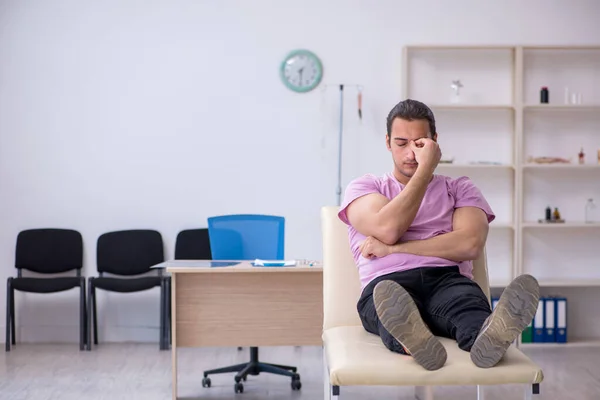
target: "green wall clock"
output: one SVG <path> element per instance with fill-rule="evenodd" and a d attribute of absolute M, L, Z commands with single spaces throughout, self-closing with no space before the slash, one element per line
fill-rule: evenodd
<path fill-rule="evenodd" d="M 320 60 L 313 52 L 306 50 L 295 50 L 287 55 L 281 64 L 280 71 L 280 76 L 283 82 L 290 90 L 301 93 L 308 92 L 316 88 L 321 81 L 323 74 L 323 68 Z"/>

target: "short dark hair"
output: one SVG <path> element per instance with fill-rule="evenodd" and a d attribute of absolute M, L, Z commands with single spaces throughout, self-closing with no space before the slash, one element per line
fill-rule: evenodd
<path fill-rule="evenodd" d="M 397 118 L 409 121 L 416 120 L 427 120 L 429 124 L 430 134 L 433 137 L 436 133 L 435 121 L 434 114 L 428 106 L 418 100 L 406 99 L 394 106 L 388 115 L 387 120 L 387 133 L 390 137 L 393 121 Z"/>

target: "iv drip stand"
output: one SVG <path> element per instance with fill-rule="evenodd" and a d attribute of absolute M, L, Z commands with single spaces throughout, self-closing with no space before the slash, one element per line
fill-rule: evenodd
<path fill-rule="evenodd" d="M 336 196 L 337 194 L 337 205 L 340 206 L 341 202 L 342 189 L 341 185 L 342 177 L 342 163 L 343 141 L 343 121 L 344 99 L 344 87 L 356 87 L 359 93 L 358 108 L 358 114 L 360 119 L 362 119 L 362 85 L 356 84 L 335 84 L 339 89 L 340 102 L 339 103 L 339 121 L 338 144 L 337 177 Z M 323 85 L 323 90 L 326 90 L 328 86 L 335 86 L 333 84 Z"/>
<path fill-rule="evenodd" d="M 337 205 L 340 206 L 341 204 L 341 196 L 342 190 L 341 186 L 342 168 L 342 148 L 343 126 L 343 101 L 344 97 L 343 95 L 344 85 L 340 83 L 339 87 L 340 93 L 340 100 L 339 123 L 338 151 L 338 164 L 337 185 L 336 189 L 337 199 Z"/>

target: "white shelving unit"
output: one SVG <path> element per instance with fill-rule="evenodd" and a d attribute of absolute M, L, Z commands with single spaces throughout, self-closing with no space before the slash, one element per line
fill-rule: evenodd
<path fill-rule="evenodd" d="M 454 159 L 453 164 L 439 164 L 437 172 L 449 176 L 468 175 L 481 190 L 496 214 L 496 219 L 490 226 L 487 245 L 490 284 L 496 288 L 501 288 L 521 273 L 531 273 L 538 279 L 545 294 L 568 294 L 574 326 L 569 329 L 569 340 L 586 343 L 600 343 L 600 322 L 591 322 L 582 310 L 591 310 L 596 320 L 600 320 L 600 311 L 586 304 L 600 302 L 600 222 L 584 223 L 585 201 L 592 197 L 600 207 L 600 75 L 600 47 L 529 46 L 411 46 L 404 49 L 403 98 L 413 98 L 428 104 L 434 112 L 443 159 Z M 547 206 L 558 208 L 565 223 L 541 223 Z M 539 164 L 531 162 L 532 157 L 558 157 L 571 161 L 563 164 Z M 460 101 L 453 100 L 451 82 L 461 79 Z M 549 88 L 549 104 L 540 104 L 540 89 L 545 86 Z M 578 152 L 583 148 L 585 155 L 585 165 L 578 164 Z M 581 95 L 572 98 L 573 91 Z M 569 96 L 564 95 L 568 86 Z"/>

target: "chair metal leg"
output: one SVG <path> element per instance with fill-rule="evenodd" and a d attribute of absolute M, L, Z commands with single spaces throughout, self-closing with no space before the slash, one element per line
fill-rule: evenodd
<path fill-rule="evenodd" d="M 162 333 L 162 338 L 165 351 L 169 349 L 169 339 L 168 326 L 169 320 L 168 316 L 169 312 L 168 305 L 168 297 L 169 293 L 168 286 L 168 281 L 165 276 L 163 283 L 164 289 L 164 294 L 161 300 L 164 305 L 164 311 Z"/>
<path fill-rule="evenodd" d="M 166 306 L 165 301 L 165 280 L 161 280 L 160 289 L 160 298 L 159 303 L 160 301 L 159 324 L 159 349 L 164 351 L 166 347 L 165 342 L 165 334 L 164 336 L 165 328 L 165 310 Z"/>
<path fill-rule="evenodd" d="M 238 372 L 245 368 L 249 364 L 247 363 L 242 363 L 244 364 L 239 364 L 221 368 L 210 370 L 204 371 L 204 377 L 206 377 L 210 374 L 216 374 L 234 372 Z"/>
<path fill-rule="evenodd" d="M 92 346 L 92 319 L 94 314 L 93 311 L 93 298 L 92 293 L 93 283 L 93 279 L 91 276 L 88 281 L 88 300 L 87 307 L 88 311 L 86 324 L 87 322 L 87 350 L 91 352 Z"/>
<path fill-rule="evenodd" d="M 477 385 L 477 400 L 485 400 L 485 394 L 484 387 L 481 385 Z"/>
<path fill-rule="evenodd" d="M 287 370 L 294 372 L 297 372 L 297 367 L 293 366 L 282 365 L 269 363 L 260 363 L 262 364 L 271 366 L 277 368 Z"/>
<path fill-rule="evenodd" d="M 96 290 L 95 286 L 92 285 L 92 290 L 91 292 L 93 304 L 93 324 L 94 344 L 98 346 L 98 333 L 97 314 L 98 316 L 97 309 L 97 303 Z"/>
<path fill-rule="evenodd" d="M 415 398 L 419 400 L 433 400 L 434 398 L 434 387 L 432 386 L 419 386 L 415 387 Z"/>
<path fill-rule="evenodd" d="M 11 292 L 12 288 L 11 284 L 12 278 L 7 278 L 7 290 L 6 313 L 6 330 L 5 347 L 5 351 L 8 352 L 10 351 L 11 337 Z"/>
<path fill-rule="evenodd" d="M 533 398 L 533 389 L 531 385 L 527 384 L 528 385 L 524 385 L 524 400 L 532 400 Z"/>
<path fill-rule="evenodd" d="M 234 378 L 235 382 L 238 383 L 248 375 L 253 372 L 253 369 L 257 367 L 251 363 L 248 363 L 243 369 L 238 372 Z"/>
<path fill-rule="evenodd" d="M 340 395 L 340 386 L 332 386 L 332 399 L 336 400 L 339 399 Z"/>
<path fill-rule="evenodd" d="M 323 367 L 324 397 L 325 400 L 335 400 L 339 399 L 339 386 L 331 386 L 330 375 L 326 358 L 325 350 L 323 347 Z"/>
<path fill-rule="evenodd" d="M 168 290 L 167 295 L 167 305 L 168 325 L 167 329 L 168 341 L 169 347 L 172 343 L 172 297 L 171 299 L 172 293 L 172 289 L 171 278 L 167 278 L 167 286 Z"/>
<path fill-rule="evenodd" d="M 86 349 L 87 345 L 86 325 L 87 321 L 86 314 L 87 316 L 86 303 L 86 285 L 85 278 L 81 276 L 80 281 L 80 351 L 84 351 Z"/>
<path fill-rule="evenodd" d="M 16 325 L 15 321 L 16 317 L 15 306 L 15 291 L 13 287 L 12 289 L 12 279 L 11 282 L 11 288 L 10 292 L 11 298 L 11 330 L 12 345 L 16 345 Z"/>

